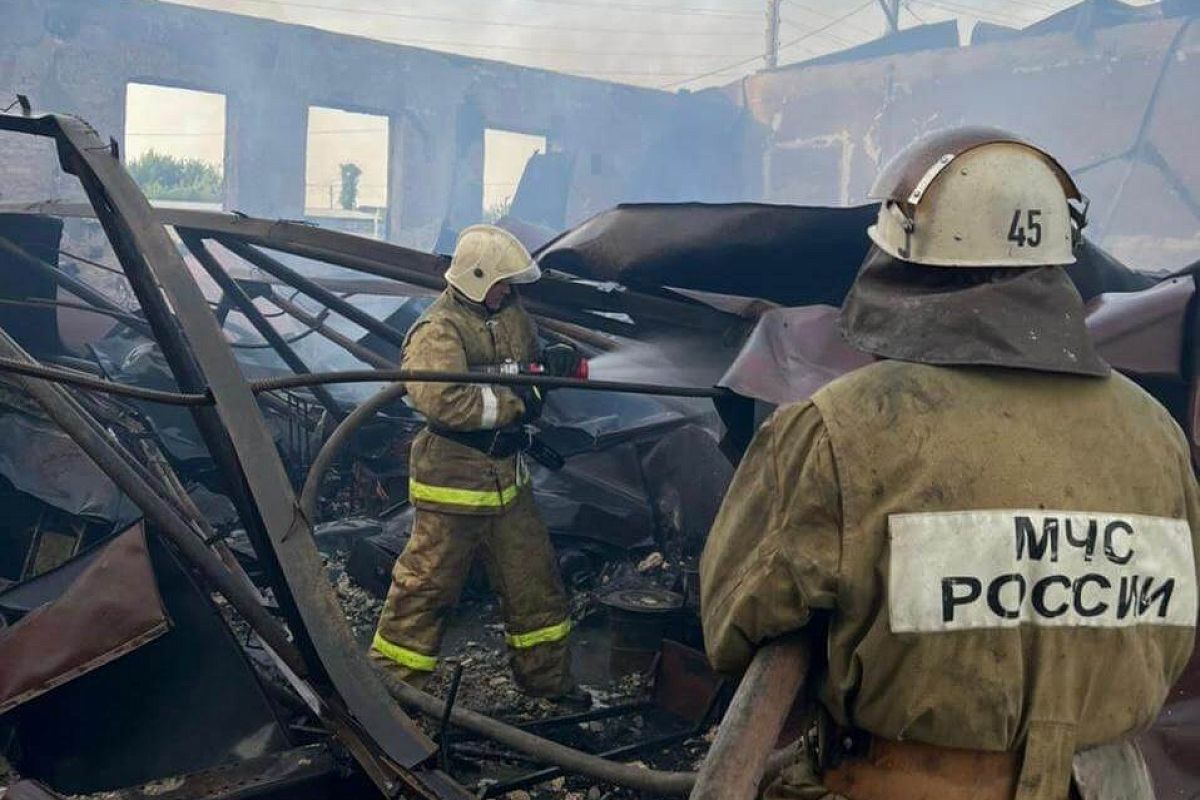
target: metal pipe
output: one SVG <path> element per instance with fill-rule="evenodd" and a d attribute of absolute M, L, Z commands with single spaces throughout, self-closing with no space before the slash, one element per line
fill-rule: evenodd
<path fill-rule="evenodd" d="M 287 365 L 298 375 L 312 374 L 310 368 L 296 353 L 277 330 L 272 326 L 238 282 L 233 279 L 216 260 L 200 238 L 186 232 L 181 238 L 200 264 L 237 308 Z M 311 390 L 318 401 L 336 420 L 345 415 L 328 390 L 321 386 L 312 386 Z"/>
<path fill-rule="evenodd" d="M 457 705 L 450 712 L 451 723 L 520 753 L 532 756 L 540 762 L 560 767 L 566 772 L 581 775 L 599 781 L 656 796 L 684 797 L 691 791 L 697 780 L 697 773 L 661 771 L 607 760 L 538 736 Z M 387 690 L 398 702 L 432 718 L 440 718 L 445 711 L 446 702 L 408 685 L 382 670 L 378 670 Z M 798 751 L 794 745 L 772 752 L 766 764 L 765 776 L 772 777 L 795 760 Z"/>
<path fill-rule="evenodd" d="M 51 300 L 39 298 L 26 298 L 22 299 L 0 298 L 0 304 L 55 310 L 57 308 L 65 308 L 105 316 L 133 327 L 139 324 L 144 324 L 140 318 L 128 313 L 115 311 L 86 304 L 60 300 Z"/>
<path fill-rule="evenodd" d="M 305 663 L 281 626 L 244 586 L 239 583 L 170 504 L 154 490 L 120 454 L 115 445 L 89 424 L 84 413 L 74 407 L 65 389 L 55 384 L 20 376 L 17 381 L 44 411 L 141 510 L 146 517 L 202 575 L 209 584 L 225 598 L 263 639 L 299 675 L 307 674 Z M 4 331 L 0 329 L 0 352 L 10 359 L 32 360 Z"/>
<path fill-rule="evenodd" d="M 449 713 L 452 724 L 480 733 L 485 737 L 520 752 L 532 755 L 540 761 L 607 783 L 630 788 L 650 794 L 681 797 L 687 794 L 695 780 L 695 773 L 663 772 L 605 760 L 524 731 L 456 705 Z M 445 713 L 447 704 L 439 699 L 414 688 L 387 674 L 383 674 L 384 685 L 398 702 L 437 719 Z"/>
<path fill-rule="evenodd" d="M 800 636 L 789 636 L 767 644 L 756 653 L 733 698 L 715 739 L 703 763 L 689 800 L 753 800 L 760 795 L 769 756 L 803 684 L 808 665 L 808 649 Z"/>
<path fill-rule="evenodd" d="M 272 587 L 310 672 L 319 676 L 323 668 L 274 553 L 269 533 L 249 485 L 236 448 L 216 408 L 210 402 L 192 408 L 192 416 L 215 464 Z M 186 392 L 208 392 L 208 381 L 187 338 L 160 285 L 159 276 L 147 260 L 147 252 L 138 244 L 123 215 L 99 213 L 98 218 L 141 306 L 152 332 L 151 336 L 158 345 L 179 388 Z M 109 208 L 108 190 L 95 173 L 79 168 L 79 179 L 94 208 Z M 192 277 L 186 273 L 198 303 L 204 303 L 205 313 L 212 314 Z M 172 252 L 181 270 L 187 271 L 172 245 Z"/>
<path fill-rule="evenodd" d="M 31 266 L 48 277 L 58 285 L 90 305 L 116 314 L 127 315 L 127 311 L 98 290 L 67 274 L 57 267 L 34 256 L 7 238 L 0 235 L 0 251 L 5 252 Z M 150 326 L 145 322 L 121 321 L 148 337 L 152 337 Z"/>
<path fill-rule="evenodd" d="M 404 341 L 404 334 L 354 306 L 318 284 L 258 249 L 229 237 L 218 237 L 217 241 L 230 251 L 259 268 L 294 287 L 349 320 L 400 348 Z"/>
<path fill-rule="evenodd" d="M 356 341 L 342 334 L 328 326 L 318 317 L 309 313 L 297 304 L 283 297 L 273 287 L 270 292 L 269 300 L 298 321 L 323 336 L 331 342 L 338 345 L 363 362 L 379 369 L 397 369 L 399 364 L 378 354 Z"/>
<path fill-rule="evenodd" d="M 654 752 L 695 737 L 697 733 L 689 729 L 670 734 L 666 734 L 613 748 L 597 753 L 596 757 L 611 760 L 630 757 L 645 752 Z M 565 773 L 563 767 L 549 767 L 500 783 L 488 785 L 480 794 L 480 798 L 493 798 L 506 795 L 510 792 L 538 785 L 554 779 Z"/>

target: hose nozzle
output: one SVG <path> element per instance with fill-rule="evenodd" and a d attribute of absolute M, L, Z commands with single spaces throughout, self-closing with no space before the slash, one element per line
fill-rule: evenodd
<path fill-rule="evenodd" d="M 506 361 L 499 364 L 487 365 L 476 369 L 491 374 L 514 375 L 549 375 L 545 365 L 539 362 L 531 362 L 521 363 L 513 361 Z M 585 380 L 589 378 L 589 365 L 587 359 L 580 358 L 573 373 L 568 375 L 554 376 Z"/>

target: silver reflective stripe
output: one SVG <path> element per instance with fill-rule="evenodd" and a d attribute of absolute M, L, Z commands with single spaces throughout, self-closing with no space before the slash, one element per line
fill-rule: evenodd
<path fill-rule="evenodd" d="M 1015 627 L 1023 623 L 1046 627 L 1126 627 L 1136 625 L 1195 626 L 1197 608 L 1197 589 L 1191 532 L 1187 520 L 1108 512 L 1009 509 L 890 515 L 889 520 L 890 561 L 888 583 L 890 627 L 893 633 L 932 632 Z"/>
<path fill-rule="evenodd" d="M 489 430 L 495 428 L 498 417 L 499 405 L 496 393 L 491 385 L 480 385 L 480 389 L 482 401 L 482 415 L 480 425 L 481 429 Z"/>

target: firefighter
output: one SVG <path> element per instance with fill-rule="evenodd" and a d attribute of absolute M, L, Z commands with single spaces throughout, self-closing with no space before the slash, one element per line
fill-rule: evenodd
<path fill-rule="evenodd" d="M 871 194 L 883 202 L 869 235 L 873 245 L 841 310 L 841 332 L 850 343 L 878 360 L 823 387 L 808 401 L 780 408 L 762 426 L 740 465 L 705 547 L 700 568 L 704 633 L 710 660 L 723 673 L 741 672 L 763 642 L 794 631 L 807 639 L 816 665 L 806 687 L 819 711 L 814 746 L 767 788 L 767 798 L 1062 800 L 1071 789 L 1073 775 L 1098 775 L 1106 797 L 1152 798 L 1148 775 L 1131 737 L 1151 724 L 1193 651 L 1200 502 L 1186 438 L 1166 410 L 1130 380 L 1111 371 L 1096 353 L 1085 329 L 1082 302 L 1064 268 L 1075 261 L 1086 205 L 1069 174 L 1050 155 L 1000 130 L 959 129 L 916 141 L 882 172 Z"/>
<path fill-rule="evenodd" d="M 528 694 L 586 706 L 588 696 L 572 682 L 569 665 L 568 635 L 571 628 L 565 594 L 547 531 L 535 506 L 521 445 L 529 440 L 521 427 L 539 417 L 542 401 L 537 389 L 483 384 L 414 382 L 408 385 L 408 402 L 426 418 L 426 426 L 411 445 L 409 498 L 416 510 L 411 537 L 395 564 L 390 587 L 370 651 L 373 659 L 410 684 L 421 686 L 435 668 L 449 613 L 455 607 L 474 558 L 481 557 L 491 585 L 500 597 L 511 664 L 518 685 Z M 448 287 L 413 325 L 402 348 L 403 369 L 460 372 L 508 361 L 523 363 L 536 359 L 537 332 L 512 287 L 538 280 L 541 272 L 522 244 L 508 232 L 494 226 L 475 225 L 461 232 L 446 277 Z M 573 374 L 580 356 L 570 345 L 557 344 L 540 354 L 549 374 Z"/>

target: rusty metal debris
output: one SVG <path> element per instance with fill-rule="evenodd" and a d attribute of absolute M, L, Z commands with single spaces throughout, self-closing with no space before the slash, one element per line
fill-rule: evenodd
<path fill-rule="evenodd" d="M 152 209 L 96 132 L 72 117 L 0 116 L 0 130 L 51 138 L 91 203 L 6 207 L 0 215 L 0 268 L 23 277 L 0 288 L 0 490 L 7 516 L 0 544 L 0 748 L 24 780 L 7 790 L 16 798 L 113 791 L 120 798 L 335 797 L 350 792 L 426 798 L 497 796 L 571 778 L 573 786 L 624 785 L 645 793 L 688 793 L 728 694 L 698 651 L 696 560 L 749 430 L 773 406 L 801 399 L 865 360 L 836 338 L 833 314 L 867 249 L 863 231 L 875 210 L 750 205 L 623 205 L 552 239 L 535 253 L 549 276 L 527 293 L 548 337 L 569 339 L 613 369 L 585 387 L 626 393 L 559 391 L 550 395 L 542 434 L 568 460 L 562 471 L 534 470 L 535 492 L 556 546 L 596 685 L 607 682 L 600 710 L 570 717 L 524 705 L 511 725 L 471 708 L 477 685 L 508 702 L 502 663 L 486 647 L 488 608 L 462 630 L 452 705 L 374 674 L 362 654 L 391 563 L 407 536 L 407 444 L 422 422 L 382 380 L 393 380 L 405 331 L 442 284 L 445 257 L 304 224 L 213 212 Z M 1195 284 L 1191 271 L 1157 280 L 1129 270 L 1090 244 L 1071 274 L 1088 305 L 1089 324 L 1103 356 L 1162 399 L 1198 446 Z M 1161 786 L 1186 786 L 1200 758 L 1190 731 L 1198 688 L 1196 662 L 1144 742 Z M 112 248 L 104 282 L 64 268 L 63 219 L 103 229 Z M 67 346 L 63 332 L 82 315 L 104 321 L 83 350 Z M 60 719 L 82 707 L 92 722 L 66 730 Z M 424 729 L 392 699 L 434 721 Z M 674 362 L 694 362 L 705 370 L 671 373 Z M 621 762 L 652 757 L 658 770 Z M 540 379 L 467 375 L 479 381 Z M 687 387 L 673 399 L 664 381 Z"/>

